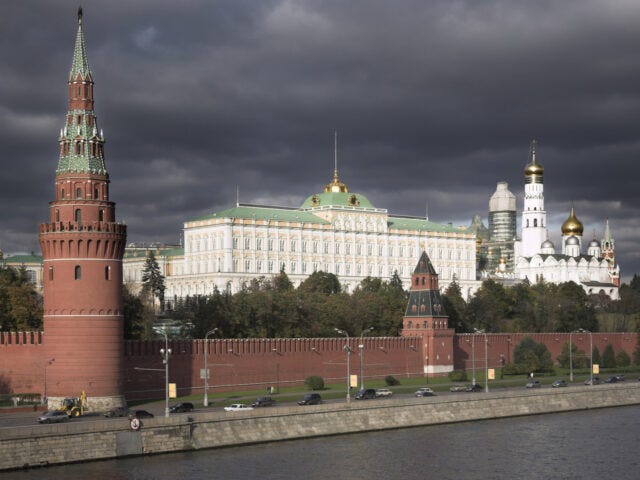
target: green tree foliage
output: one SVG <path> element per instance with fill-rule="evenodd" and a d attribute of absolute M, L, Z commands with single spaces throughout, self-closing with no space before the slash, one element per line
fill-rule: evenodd
<path fill-rule="evenodd" d="M 467 325 L 466 316 L 467 304 L 463 298 L 459 284 L 454 280 L 447 288 L 442 296 L 443 306 L 445 311 L 449 317 L 449 327 L 455 329 L 456 333 L 467 333 L 472 331 L 470 327 Z"/>
<path fill-rule="evenodd" d="M 158 299 L 160 305 L 160 309 L 164 310 L 165 278 L 162 274 L 154 252 L 150 250 L 145 261 L 142 274 L 142 289 L 143 293 L 150 296 L 151 300 Z"/>
<path fill-rule="evenodd" d="M 598 364 L 599 366 L 602 362 L 602 360 L 600 352 L 598 348 L 594 346 L 593 349 L 592 356 L 592 360 L 593 364 Z M 588 354 L 586 358 L 587 363 L 589 361 Z"/>
<path fill-rule="evenodd" d="M 612 344 L 608 344 L 605 348 L 602 354 L 601 366 L 604 368 L 616 368 L 616 358 Z"/>
<path fill-rule="evenodd" d="M 321 271 L 315 271 L 302 282 L 298 288 L 298 291 L 303 294 L 308 293 L 321 293 L 327 295 L 340 293 L 341 289 L 340 283 L 336 275 Z"/>
<path fill-rule="evenodd" d="M 504 286 L 492 280 L 485 280 L 475 295 L 469 302 L 467 308 L 467 313 L 471 328 L 481 329 L 487 332 L 499 332 L 508 331 L 506 320 L 509 312 L 509 300 Z"/>
<path fill-rule="evenodd" d="M 324 381 L 322 377 L 318 376 L 310 376 L 306 378 L 304 383 L 306 387 L 310 390 L 323 390 L 324 388 Z"/>
<path fill-rule="evenodd" d="M 544 344 L 536 342 L 529 336 L 525 336 L 519 344 L 515 346 L 513 356 L 515 365 L 526 372 L 531 372 L 540 373 L 553 371 L 553 363 L 550 352 Z"/>
<path fill-rule="evenodd" d="M 615 359 L 616 361 L 616 365 L 619 367 L 626 367 L 630 366 L 631 362 L 631 359 L 629 355 L 624 350 L 620 350 L 616 355 Z"/>
<path fill-rule="evenodd" d="M 572 342 L 571 347 L 571 351 L 572 353 L 570 358 L 569 351 L 569 342 L 565 342 L 561 354 L 557 358 L 559 365 L 563 368 L 569 368 L 571 361 L 574 368 L 581 368 L 585 367 L 588 360 L 586 356 L 584 351 L 579 350 L 575 342 Z"/>
<path fill-rule="evenodd" d="M 25 331 L 40 330 L 42 326 L 42 298 L 36 291 L 34 285 L 30 282 L 25 268 L 17 269 L 10 268 L 0 268 L 0 329 L 4 331 Z"/>

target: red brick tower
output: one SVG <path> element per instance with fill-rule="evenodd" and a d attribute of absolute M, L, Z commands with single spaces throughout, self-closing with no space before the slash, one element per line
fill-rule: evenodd
<path fill-rule="evenodd" d="M 122 404 L 124 400 L 122 376 L 123 348 L 122 263 L 126 238 L 126 225 L 115 222 L 115 204 L 109 200 L 109 178 L 104 161 L 104 136 L 97 126 L 93 97 L 93 80 L 88 64 L 82 29 L 82 10 L 78 9 L 78 28 L 71 70 L 68 83 L 69 103 L 66 121 L 59 138 L 60 152 L 55 181 L 55 200 L 50 203 L 50 221 L 39 226 L 39 240 L 43 256 L 44 284 L 44 343 L 47 360 L 53 360 L 47 371 L 47 392 L 50 405 L 58 405 L 64 397 L 77 397 L 85 390 L 89 408 L 93 410 Z"/>
<path fill-rule="evenodd" d="M 417 265 L 412 275 L 412 282 L 408 304 L 403 321 L 402 336 L 415 336 L 422 337 L 423 343 L 424 372 L 427 376 L 447 373 L 453 370 L 453 342 L 454 330 L 448 327 L 448 317 L 443 307 L 438 282 L 438 276 L 427 254 L 423 252 Z"/>

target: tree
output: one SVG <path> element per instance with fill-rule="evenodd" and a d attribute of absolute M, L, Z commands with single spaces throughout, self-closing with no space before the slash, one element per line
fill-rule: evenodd
<path fill-rule="evenodd" d="M 151 295 L 152 300 L 151 303 L 155 305 L 155 299 L 157 298 L 160 304 L 160 309 L 164 311 L 165 278 L 162 274 L 154 253 L 152 249 L 148 253 L 143 270 L 142 279 L 143 291 L 145 295 Z"/>
<path fill-rule="evenodd" d="M 341 286 L 337 276 L 334 274 L 321 271 L 315 271 L 304 280 L 298 287 L 298 291 L 302 293 L 321 293 L 327 295 L 335 294 L 341 292 Z"/>
<path fill-rule="evenodd" d="M 18 269 L 10 268 L 0 268 L 0 330 L 9 331 L 23 331 L 40 330 L 42 326 L 42 299 L 31 282 L 24 267 Z"/>
<path fill-rule="evenodd" d="M 556 359 L 562 368 L 569 368 L 572 362 L 574 368 L 581 368 L 585 366 L 585 351 L 579 350 L 575 342 L 572 342 L 571 347 L 571 357 L 569 354 L 569 342 L 565 342 L 561 353 Z"/>
<path fill-rule="evenodd" d="M 505 289 L 502 285 L 492 280 L 485 280 L 467 306 L 467 316 L 470 322 L 470 326 L 490 332 L 498 332 L 503 331 L 503 327 L 509 311 L 509 304 Z"/>
<path fill-rule="evenodd" d="M 146 325 L 149 319 L 153 322 L 153 311 L 142 301 L 140 297 L 131 293 L 129 286 L 124 285 L 122 290 L 123 296 L 124 337 L 126 339 L 146 339 L 152 337 L 151 332 L 152 325 Z"/>
<path fill-rule="evenodd" d="M 580 328 L 593 332 L 598 332 L 598 322 L 594 310 L 589 301 L 589 299 L 582 287 L 574 282 L 571 281 L 560 284 L 558 292 L 560 308 L 559 309 L 556 331 L 563 332 L 569 332 L 574 331 Z"/>
<path fill-rule="evenodd" d="M 548 372 L 553 371 L 553 363 L 550 352 L 544 344 L 536 342 L 529 336 L 525 336 L 521 341 L 514 349 L 513 357 L 515 365 L 527 372 Z"/>
<path fill-rule="evenodd" d="M 593 364 L 598 364 L 598 366 L 602 362 L 600 353 L 598 348 L 597 347 L 593 347 L 592 355 L 592 359 L 591 360 Z"/>
<path fill-rule="evenodd" d="M 471 332 L 471 328 L 466 324 L 466 313 L 467 305 L 462 296 L 459 284 L 455 280 L 449 284 L 442 296 L 443 307 L 449 318 L 449 327 L 453 327 L 457 333 L 464 333 Z"/>
<path fill-rule="evenodd" d="M 613 347 L 610 343 L 605 348 L 605 349 L 602 355 L 602 368 L 616 368 L 616 359 Z"/>
<path fill-rule="evenodd" d="M 630 366 L 631 362 L 631 359 L 627 352 L 623 350 L 620 350 L 616 355 L 615 360 L 616 358 L 616 365 L 619 367 L 626 367 Z"/>

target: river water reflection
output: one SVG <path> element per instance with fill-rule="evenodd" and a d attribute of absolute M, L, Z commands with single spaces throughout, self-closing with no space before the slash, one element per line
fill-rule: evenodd
<path fill-rule="evenodd" d="M 273 443 L 260 445 L 97 462 L 5 473 L 0 474 L 3 480 L 62 480 L 86 478 L 93 480 L 163 480 L 259 479 L 439 479 L 640 479 L 638 452 L 640 436 L 640 406 L 616 408 L 444 425 Z"/>

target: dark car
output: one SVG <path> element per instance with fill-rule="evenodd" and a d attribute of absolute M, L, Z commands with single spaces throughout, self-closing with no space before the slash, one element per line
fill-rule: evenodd
<path fill-rule="evenodd" d="M 266 407 L 275 405 L 276 401 L 270 397 L 269 396 L 266 396 L 262 397 L 258 397 L 256 401 L 251 405 L 254 407 Z"/>
<path fill-rule="evenodd" d="M 565 379 L 561 379 L 554 381 L 552 384 L 552 388 L 567 387 L 568 385 L 568 384 Z"/>
<path fill-rule="evenodd" d="M 481 385 L 477 384 L 469 384 L 465 389 L 466 392 L 480 392 L 484 389 L 483 388 Z"/>
<path fill-rule="evenodd" d="M 376 398 L 376 393 L 375 389 L 360 389 L 356 394 L 354 398 L 357 400 L 361 400 L 374 399 Z"/>
<path fill-rule="evenodd" d="M 116 407 L 112 408 L 106 412 L 105 411 L 104 416 L 108 418 L 117 417 L 124 417 L 128 415 L 129 411 L 127 407 L 125 407 L 119 406 L 121 407 Z"/>
<path fill-rule="evenodd" d="M 542 386 L 539 380 L 531 380 L 524 386 L 527 388 L 539 388 Z"/>
<path fill-rule="evenodd" d="M 590 378 L 584 381 L 584 385 L 597 385 L 601 383 L 599 377 L 593 377 L 593 383 L 592 380 Z"/>
<path fill-rule="evenodd" d="M 618 376 L 608 376 L 604 381 L 604 383 L 616 383 L 620 381 L 618 378 Z"/>
<path fill-rule="evenodd" d="M 310 394 L 305 394 L 302 400 L 298 401 L 298 405 L 316 405 L 322 403 L 322 400 L 320 394 L 316 393 L 308 393 Z"/>
<path fill-rule="evenodd" d="M 130 418 L 153 418 L 154 416 L 153 414 L 145 410 L 135 410 L 130 412 Z"/>
<path fill-rule="evenodd" d="M 189 412 L 193 410 L 194 409 L 194 405 L 192 403 L 188 402 L 180 402 L 182 403 L 177 403 L 177 404 L 170 407 L 169 411 L 172 413 L 180 413 Z"/>

